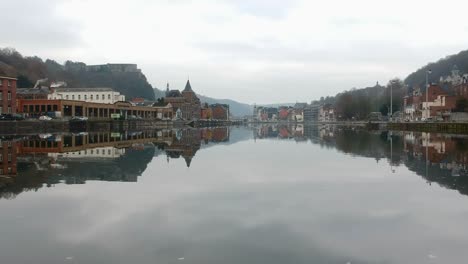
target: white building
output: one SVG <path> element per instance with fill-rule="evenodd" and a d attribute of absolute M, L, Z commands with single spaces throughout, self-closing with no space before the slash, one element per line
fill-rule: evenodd
<path fill-rule="evenodd" d="M 465 74 L 461 75 L 457 65 L 454 65 L 451 72 L 451 75 L 444 77 L 441 76 L 439 81 L 441 82 L 439 83 L 448 83 L 453 85 L 454 86 L 464 83 L 468 80 L 468 74 Z"/>
<path fill-rule="evenodd" d="M 120 101 L 125 101 L 125 96 L 116 91 L 111 88 L 55 88 L 49 93 L 48 98 L 49 100 L 54 99 L 72 100 L 81 101 L 91 102 L 96 103 L 113 104 Z"/>
<path fill-rule="evenodd" d="M 120 157 L 125 154 L 125 148 L 105 147 L 99 147 L 97 148 L 89 149 L 72 152 L 60 153 L 49 153 L 48 156 L 56 159 L 60 158 L 67 159 L 115 159 Z"/>

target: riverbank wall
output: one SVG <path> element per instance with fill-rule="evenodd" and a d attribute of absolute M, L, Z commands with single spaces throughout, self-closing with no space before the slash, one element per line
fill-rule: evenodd
<path fill-rule="evenodd" d="M 201 128 L 202 127 L 213 127 L 239 125 L 245 124 L 241 121 L 229 121 L 207 120 L 201 120 L 189 122 L 181 120 L 172 121 L 172 120 L 165 121 L 161 120 L 96 120 L 78 121 L 56 120 L 45 121 L 37 120 L 23 120 L 19 121 L 0 121 L 0 135 L 16 135 L 65 132 L 79 132 L 102 131 L 130 131 L 141 130 L 162 129 L 181 128 L 189 126 Z"/>
<path fill-rule="evenodd" d="M 445 133 L 468 134 L 468 123 L 460 123 L 438 122 L 411 122 L 399 123 L 389 122 L 386 127 L 390 130 L 408 131 L 425 132 Z"/>

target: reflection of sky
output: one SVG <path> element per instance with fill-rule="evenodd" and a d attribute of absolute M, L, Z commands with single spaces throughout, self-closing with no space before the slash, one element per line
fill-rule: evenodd
<path fill-rule="evenodd" d="M 89 182 L 84 185 L 60 185 L 22 194 L 13 200 L 0 200 L 0 263 L 180 263 L 364 263 L 462 263 L 468 256 L 465 247 L 468 241 L 468 231 L 465 227 L 468 214 L 467 198 L 455 191 L 428 184 L 401 166 L 392 175 L 388 164 L 368 158 L 353 157 L 311 144 L 298 144 L 293 141 L 250 140 L 227 146 L 214 146 L 198 152 L 191 168 L 185 166 L 183 159 L 172 160 L 169 164 L 164 157 L 154 158 L 137 183 Z"/>

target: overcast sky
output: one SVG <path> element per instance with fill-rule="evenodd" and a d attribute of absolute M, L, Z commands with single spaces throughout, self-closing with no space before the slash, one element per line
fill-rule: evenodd
<path fill-rule="evenodd" d="M 137 63 L 154 87 L 164 88 L 168 80 L 173 88 L 182 89 L 189 75 L 195 92 L 218 98 L 229 98 L 248 103 L 264 103 L 308 101 L 355 87 L 371 86 L 378 82 L 385 83 L 392 77 L 403 77 L 427 63 L 468 48 L 468 2 L 451 0 L 439 1 L 418 1 L 398 0 L 386 1 L 364 0 L 347 1 L 275 0 L 127 0 L 0 0 L 0 47 L 13 47 L 25 55 L 34 55 L 63 62 L 68 59 L 89 64 L 114 63 Z"/>

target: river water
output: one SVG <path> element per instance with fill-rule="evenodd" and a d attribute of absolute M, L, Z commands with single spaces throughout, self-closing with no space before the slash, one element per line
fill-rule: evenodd
<path fill-rule="evenodd" d="M 0 149 L 0 263 L 12 264 L 35 263 L 261 263 L 275 264 L 296 263 L 464 263 L 468 257 L 468 136 L 406 132 L 370 131 L 354 128 L 323 126 L 261 126 L 251 127 L 149 131 L 132 131 L 121 133 L 46 134 L 27 136 L 1 136 Z"/>

